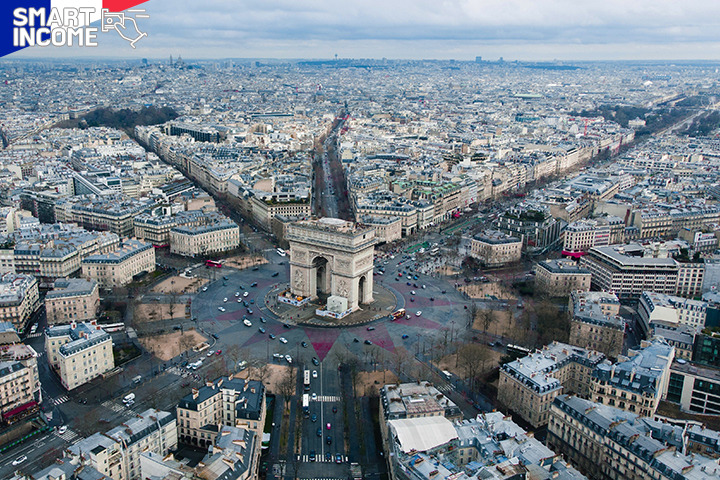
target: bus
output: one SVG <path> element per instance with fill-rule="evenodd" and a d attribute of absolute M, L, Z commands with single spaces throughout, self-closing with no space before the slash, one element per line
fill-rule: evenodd
<path fill-rule="evenodd" d="M 506 348 L 507 348 L 507 354 L 510 355 L 515 356 L 515 358 L 525 357 L 531 353 L 530 349 L 517 345 L 512 344 L 508 344 Z"/>
<path fill-rule="evenodd" d="M 281 248 L 277 248 L 276 253 L 277 251 L 277 254 L 283 257 L 286 256 L 286 252 Z"/>
<path fill-rule="evenodd" d="M 208 267 L 222 268 L 222 261 L 206 260 L 205 265 Z"/>
<path fill-rule="evenodd" d="M 310 370 L 306 369 L 304 371 L 304 389 L 305 391 L 309 391 L 310 389 Z"/>
<path fill-rule="evenodd" d="M 438 254 L 439 252 L 439 247 L 435 247 L 431 249 L 429 253 L 432 256 L 434 256 Z"/>
<path fill-rule="evenodd" d="M 303 394 L 302 399 L 302 405 L 303 413 L 306 418 L 310 416 L 309 405 L 309 394 Z"/>
<path fill-rule="evenodd" d="M 392 313 L 392 319 L 393 321 L 398 320 L 402 318 L 406 315 L 406 310 L 403 308 L 400 309 Z"/>

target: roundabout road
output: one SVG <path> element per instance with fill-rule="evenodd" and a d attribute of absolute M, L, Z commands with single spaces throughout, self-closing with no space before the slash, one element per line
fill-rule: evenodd
<path fill-rule="evenodd" d="M 418 274 L 413 262 L 401 258 L 376 260 L 376 266 L 383 262 L 386 275 L 375 275 L 374 280 L 394 294 L 400 306 L 404 305 L 409 316 L 393 322 L 389 318 L 389 312 L 380 311 L 384 318 L 361 326 L 327 328 L 293 325 L 297 317 L 290 321 L 293 309 L 272 305 L 274 295 L 288 284 L 289 272 L 288 259 L 271 252 L 267 255 L 271 262 L 254 268 L 239 270 L 224 267 L 215 274 L 217 280 L 207 285 L 207 291 L 196 294 L 192 304 L 192 315 L 203 330 L 218 337 L 215 349 L 224 349 L 236 344 L 249 358 L 273 362 L 273 353 L 292 356 L 294 362 L 310 366 L 313 356 L 323 363 L 330 355 L 332 367 L 336 367 L 339 359 L 352 355 L 363 361 L 368 361 L 368 352 L 376 346 L 384 351 L 384 356 L 389 363 L 400 347 L 413 354 L 445 339 L 457 338 L 465 329 L 467 322 L 467 300 L 446 279 Z M 251 328 L 243 324 L 244 317 L 252 323 Z M 283 317 L 272 312 L 289 311 Z M 408 274 L 417 275 L 418 279 L 408 278 Z M 248 303 L 246 308 L 238 299 Z M 265 329 L 265 334 L 259 331 L 260 326 Z M 288 342 L 280 343 L 281 336 Z M 396 274 L 405 271 L 401 278 Z"/>

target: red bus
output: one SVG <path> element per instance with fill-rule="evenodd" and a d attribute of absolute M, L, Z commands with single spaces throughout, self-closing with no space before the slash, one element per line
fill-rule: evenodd
<path fill-rule="evenodd" d="M 222 267 L 222 263 L 220 261 L 206 260 L 205 265 L 209 267 L 213 267 L 220 268 Z"/>
<path fill-rule="evenodd" d="M 400 309 L 392 313 L 392 317 L 393 321 L 400 319 L 404 317 L 406 313 L 406 310 L 404 309 Z"/>

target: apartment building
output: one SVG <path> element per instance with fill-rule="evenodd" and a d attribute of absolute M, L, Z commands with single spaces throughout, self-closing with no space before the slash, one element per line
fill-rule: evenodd
<path fill-rule="evenodd" d="M 623 240 L 624 222 L 618 217 L 605 217 L 596 219 L 584 219 L 575 221 L 567 225 L 563 233 L 563 254 L 574 256 L 586 252 L 591 248 L 595 246 L 605 246 L 617 243 Z"/>
<path fill-rule="evenodd" d="M 152 244 L 133 239 L 127 239 L 121 243 L 118 249 L 108 253 L 88 256 L 82 262 L 82 273 L 85 278 L 96 281 L 101 288 L 111 288 L 125 285 L 133 281 L 133 277 L 143 272 L 151 272 L 155 270 L 155 251 Z"/>
<path fill-rule="evenodd" d="M 698 480 L 716 478 L 720 472 L 717 461 L 710 457 L 697 454 L 685 454 L 681 431 L 668 432 L 672 428 L 628 412 L 569 395 L 562 395 L 555 398 L 550 411 L 550 421 L 548 425 L 547 446 L 564 455 L 575 466 L 591 478 L 602 480 Z"/>
<path fill-rule="evenodd" d="M 400 217 L 379 217 L 367 215 L 360 218 L 358 223 L 375 228 L 375 235 L 379 243 L 390 243 L 401 239 L 402 235 L 402 225 Z"/>
<path fill-rule="evenodd" d="M 266 393 L 264 385 L 260 381 L 239 379 L 231 376 L 219 378 L 197 389 L 193 389 L 192 393 L 182 398 L 177 407 L 178 429 L 178 438 L 181 443 L 207 449 L 212 444 L 222 426 L 228 426 L 246 429 L 254 433 L 257 437 L 261 439 L 264 426 L 266 410 L 265 397 Z M 259 444 L 255 447 L 260 448 Z"/>
<path fill-rule="evenodd" d="M 625 330 L 625 320 L 619 316 L 620 301 L 615 294 L 606 292 L 587 292 L 578 291 L 570 293 L 569 310 L 572 314 L 569 340 L 570 344 L 604 353 L 608 357 L 617 358 L 622 352 Z"/>
<path fill-rule="evenodd" d="M 56 214 L 57 222 L 74 223 L 88 230 L 109 231 L 121 237 L 128 237 L 133 235 L 133 223 L 134 217 L 151 207 L 151 203 L 143 202 L 120 195 L 115 196 L 79 195 L 61 200 L 56 205 Z"/>
<path fill-rule="evenodd" d="M 257 196 L 252 196 L 249 200 L 249 207 L 254 219 L 268 231 L 271 227 L 271 222 L 274 217 L 278 215 L 289 216 L 302 216 L 306 217 L 312 215 L 311 203 L 307 198 L 301 199 L 289 199 L 285 201 L 276 199 L 264 199 Z"/>
<path fill-rule="evenodd" d="M 36 278 L 30 275 L 10 273 L 0 274 L 0 321 L 4 321 L 11 322 L 18 332 L 23 332 L 27 323 L 40 305 L 38 282 Z"/>
<path fill-rule="evenodd" d="M 557 342 L 554 342 L 527 356 L 505 364 L 501 367 L 498 388 L 498 401 L 513 411 L 530 424 L 537 428 L 548 423 L 550 405 L 554 398 L 566 391 L 586 395 L 590 392 L 592 373 L 596 366 L 604 359 L 604 354 Z"/>
<path fill-rule="evenodd" d="M 507 234 L 521 239 L 529 251 L 543 251 L 549 249 L 559 241 L 561 229 L 564 222 L 557 220 L 550 215 L 547 208 L 541 205 L 525 205 L 521 204 L 507 211 L 497 219 L 497 229 Z"/>
<path fill-rule="evenodd" d="M 474 236 L 471 241 L 470 255 L 478 259 L 485 267 L 496 267 L 519 261 L 521 258 L 523 242 L 520 238 L 511 236 L 499 231 L 488 230 Z"/>
<path fill-rule="evenodd" d="M 591 272 L 587 269 L 577 265 L 574 260 L 552 259 L 539 262 L 535 268 L 535 286 L 537 291 L 552 296 L 566 296 L 575 291 L 589 291 L 591 284 Z"/>
<path fill-rule="evenodd" d="M 178 443 L 176 419 L 172 412 L 161 411 L 150 408 L 105 433 L 96 433 L 89 437 L 81 440 L 66 449 L 66 455 L 70 460 L 86 462 L 98 472 L 114 480 L 141 480 L 146 478 L 141 469 L 141 456 L 145 451 L 164 456 L 176 448 Z"/>
<path fill-rule="evenodd" d="M 37 363 L 37 354 L 31 346 L 19 344 L 9 344 L 0 346 L 0 419 L 2 424 L 10 424 L 19 421 L 27 416 L 34 414 L 38 409 L 42 400 L 41 387 L 39 379 Z"/>
<path fill-rule="evenodd" d="M 70 391 L 115 368 L 114 362 L 112 338 L 95 321 L 79 323 L 72 322 L 68 325 L 58 325 L 49 327 L 45 333 L 45 348 L 47 357 L 51 367 L 56 370 L 64 387 Z"/>
<path fill-rule="evenodd" d="M 640 322 L 639 326 L 646 332 L 652 331 L 657 323 L 665 326 L 676 327 L 681 325 L 689 327 L 693 331 L 700 331 L 705 327 L 707 312 L 707 302 L 695 300 L 654 292 L 642 292 L 638 306 L 638 311 Z"/>
<path fill-rule="evenodd" d="M 593 370 L 590 394 L 590 398 L 595 402 L 614 407 L 644 416 L 650 416 L 654 415 L 667 387 L 670 374 L 670 368 L 675 356 L 675 349 L 661 338 L 651 341 L 642 341 L 639 350 L 628 350 L 628 356 L 619 358 L 617 363 L 613 364 L 601 363 Z"/>
<path fill-rule="evenodd" d="M 196 225 L 184 225 L 173 228 L 170 232 L 170 252 L 180 255 L 192 257 L 225 252 L 237 248 L 240 242 L 239 235 L 239 226 L 229 219 Z"/>
<path fill-rule="evenodd" d="M 54 284 L 55 288 L 45 295 L 45 304 L 47 323 L 51 325 L 95 319 L 100 304 L 98 283 L 94 280 L 74 279 L 57 280 Z"/>
<path fill-rule="evenodd" d="M 218 432 L 208 447 L 208 452 L 196 469 L 199 478 L 210 480 L 246 480 L 258 478 L 258 472 L 262 434 L 251 429 L 220 424 Z"/>
<path fill-rule="evenodd" d="M 396 385 L 385 385 L 380 392 L 380 410 L 383 417 L 388 420 L 434 416 L 443 416 L 452 421 L 462 419 L 462 413 L 457 405 L 443 394 L 433 385 L 429 382 L 421 382 L 419 383 L 407 383 Z"/>
<path fill-rule="evenodd" d="M 620 299 L 640 297 L 643 291 L 651 291 L 673 295 L 693 296 L 701 294 L 705 268 L 702 264 L 682 263 L 668 256 L 650 256 L 645 247 L 635 244 L 592 247 L 588 253 L 580 259 L 580 266 L 589 270 L 592 274 L 592 285 L 594 289 L 615 292 Z"/>
<path fill-rule="evenodd" d="M 147 213 L 143 213 L 133 218 L 133 223 L 134 235 L 137 239 L 149 242 L 158 247 L 170 246 L 170 231 L 177 226 L 178 222 L 174 216 L 164 215 L 154 215 Z"/>

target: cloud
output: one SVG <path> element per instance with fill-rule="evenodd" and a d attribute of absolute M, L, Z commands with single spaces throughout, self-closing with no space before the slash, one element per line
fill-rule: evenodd
<path fill-rule="evenodd" d="M 542 51 L 564 51 L 562 58 L 576 50 L 578 59 L 586 54 L 581 46 L 607 58 L 624 58 L 627 52 L 651 51 L 643 46 L 658 45 L 658 52 L 674 52 L 674 58 L 705 58 L 718 52 L 707 49 L 719 41 L 720 2 L 649 0 L 606 0 L 599 2 L 576 0 L 364 0 L 337 1 L 321 0 L 268 0 L 264 1 L 211 0 L 199 2 L 195 0 L 150 0 L 144 5 L 151 17 L 143 22 L 150 36 L 138 43 L 138 55 L 148 56 L 163 55 L 169 49 L 189 57 L 255 57 L 278 56 L 288 58 L 329 56 L 329 52 L 337 52 L 344 56 L 353 56 L 359 51 L 363 57 L 390 56 L 388 52 L 399 53 L 401 58 L 420 58 L 426 55 L 443 58 L 443 52 L 467 53 L 472 58 L 472 51 L 501 50 L 514 51 L 518 45 L 524 45 L 528 55 Z M 101 49 L 92 54 L 116 51 L 122 56 L 122 43 Z"/>

